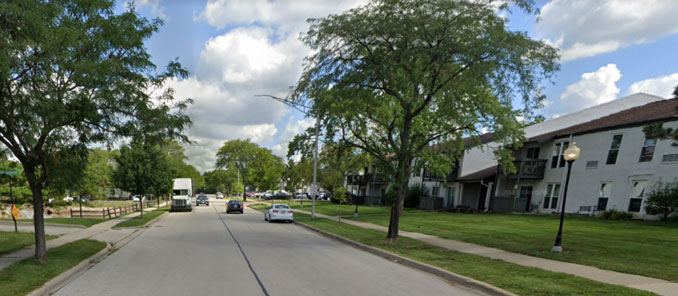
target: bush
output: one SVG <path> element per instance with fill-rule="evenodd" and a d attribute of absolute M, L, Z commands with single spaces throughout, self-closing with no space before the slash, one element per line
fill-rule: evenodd
<path fill-rule="evenodd" d="M 425 196 L 427 194 L 427 190 L 425 186 L 422 184 L 415 184 L 417 185 L 410 186 L 407 191 L 404 202 L 404 207 L 409 208 L 415 208 L 419 206 L 421 196 Z"/>
<path fill-rule="evenodd" d="M 653 192 L 651 192 L 646 202 L 645 210 L 649 214 L 654 215 L 658 215 L 662 221 L 668 221 L 670 216 L 678 210 L 678 182 L 673 182 L 665 183 L 659 182 Z"/>
<path fill-rule="evenodd" d="M 612 209 L 614 210 L 602 211 L 599 218 L 605 220 L 630 220 L 633 218 L 633 214 L 625 212 L 619 211 Z"/>
<path fill-rule="evenodd" d="M 337 204 L 346 203 L 347 198 L 346 197 L 347 193 L 347 189 L 343 186 L 336 189 L 330 199 L 331 202 Z"/>

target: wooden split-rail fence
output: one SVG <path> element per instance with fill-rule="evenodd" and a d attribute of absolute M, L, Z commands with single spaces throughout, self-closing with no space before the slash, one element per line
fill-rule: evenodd
<path fill-rule="evenodd" d="M 118 217 L 134 211 L 139 211 L 139 205 L 135 204 L 131 206 L 108 207 L 100 210 L 88 209 L 70 209 L 71 218 L 98 218 L 109 219 Z"/>

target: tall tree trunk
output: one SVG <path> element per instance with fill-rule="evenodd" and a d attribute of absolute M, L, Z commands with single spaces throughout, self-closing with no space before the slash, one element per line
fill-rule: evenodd
<path fill-rule="evenodd" d="M 411 157 L 409 154 L 409 144 L 411 129 L 411 118 L 406 115 L 404 122 L 403 130 L 400 136 L 400 150 L 398 154 L 398 167 L 397 167 L 395 179 L 397 191 L 397 198 L 391 209 L 391 213 L 387 235 L 387 240 L 394 241 L 398 240 L 399 220 L 400 216 L 403 212 L 404 199 L 408 188 L 411 161 Z"/>
<path fill-rule="evenodd" d="M 43 264 L 47 262 L 47 254 L 45 233 L 44 224 L 43 189 L 43 184 L 38 181 L 35 175 L 35 168 L 36 167 L 24 164 L 24 171 L 33 195 L 34 215 L 35 250 L 35 260 L 38 262 Z"/>

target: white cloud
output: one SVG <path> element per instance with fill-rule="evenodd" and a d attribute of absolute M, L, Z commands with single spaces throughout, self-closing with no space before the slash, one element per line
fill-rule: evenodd
<path fill-rule="evenodd" d="M 613 51 L 631 45 L 653 42 L 665 36 L 678 33 L 678 23 L 674 20 L 678 12 L 678 1 L 663 0 L 647 1 L 612 0 L 608 1 L 590 0 L 554 0 L 541 7 L 541 20 L 537 23 L 536 28 L 540 36 L 561 49 L 561 58 L 563 62 Z"/>
<path fill-rule="evenodd" d="M 609 64 L 600 68 L 596 71 L 582 74 L 580 80 L 566 87 L 566 90 L 561 94 L 559 104 L 557 104 L 557 113 L 562 114 L 566 114 L 593 106 L 608 102 L 614 100 L 620 91 L 616 84 L 622 76 L 620 71 L 615 64 Z"/>
<path fill-rule="evenodd" d="M 301 120 L 297 120 L 294 116 L 291 116 L 288 121 L 285 127 L 281 132 L 278 138 L 279 144 L 275 145 L 272 149 L 273 153 L 282 157 L 284 157 L 287 155 L 288 147 L 289 142 L 297 135 L 302 133 L 308 128 L 314 125 L 314 119 L 310 118 L 305 118 Z"/>
<path fill-rule="evenodd" d="M 642 92 L 666 98 L 672 97 L 673 91 L 678 84 L 678 73 L 674 73 L 669 75 L 661 76 L 636 82 L 631 85 L 628 90 L 628 94 L 632 94 Z"/>
<path fill-rule="evenodd" d="M 305 26 L 306 19 L 322 17 L 332 13 L 337 13 L 356 6 L 367 1 L 361 0 L 281 0 L 277 1 L 265 0 L 209 0 L 199 18 L 204 20 L 209 24 L 220 29 L 232 24 L 243 25 L 250 25 L 256 23 L 267 25 L 275 24 L 282 27 L 283 31 L 293 27 L 300 29 Z"/>
<path fill-rule="evenodd" d="M 140 6 L 146 6 L 146 5 L 150 6 L 151 10 L 152 13 L 158 17 L 166 21 L 169 20 L 169 16 L 165 13 L 164 7 L 160 3 L 164 1 L 162 0 L 136 0 L 135 3 Z"/>

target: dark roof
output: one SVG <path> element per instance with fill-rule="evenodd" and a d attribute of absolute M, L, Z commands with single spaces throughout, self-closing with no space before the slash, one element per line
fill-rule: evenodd
<path fill-rule="evenodd" d="M 650 103 L 618 112 L 601 118 L 580 124 L 559 130 L 530 138 L 528 141 L 542 141 L 569 135 L 574 134 L 578 134 L 589 133 L 619 127 L 640 125 L 652 122 L 674 120 L 678 120 L 678 99 L 671 99 L 667 100 L 663 100 Z"/>
<path fill-rule="evenodd" d="M 490 167 L 473 173 L 465 176 L 463 176 L 457 179 L 459 181 L 472 181 L 485 179 L 494 176 L 497 172 L 498 166 L 496 165 L 491 167 Z"/>

